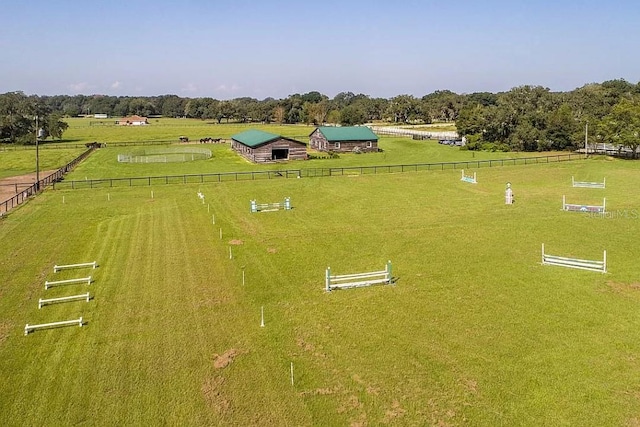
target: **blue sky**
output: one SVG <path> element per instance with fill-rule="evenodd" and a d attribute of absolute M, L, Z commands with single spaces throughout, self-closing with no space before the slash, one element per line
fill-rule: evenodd
<path fill-rule="evenodd" d="M 588 83 L 623 78 L 635 84 L 640 80 L 640 1 L 508 1 L 498 0 L 443 2 L 410 0 L 381 2 L 352 0 L 312 2 L 285 0 L 249 1 L 245 0 L 121 1 L 30 0 L 5 2 L 0 9 L 0 93 L 15 91 L 41 95 L 72 94 L 96 94 L 142 96 L 173 94 L 188 97 L 234 98 L 243 96 L 283 98 L 291 94 L 317 90 L 331 97 L 345 91 L 387 98 L 402 94 L 421 96 L 444 88 L 459 93 L 504 91 L 523 84 L 541 85 L 556 91 L 567 91 Z"/>

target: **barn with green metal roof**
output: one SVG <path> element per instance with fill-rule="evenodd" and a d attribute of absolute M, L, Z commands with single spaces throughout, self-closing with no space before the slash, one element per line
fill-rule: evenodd
<path fill-rule="evenodd" d="M 363 126 L 337 127 L 332 126 L 322 126 L 315 129 L 310 135 L 310 147 L 320 151 L 347 152 L 374 152 L 378 151 L 378 137 L 370 128 Z"/>
<path fill-rule="evenodd" d="M 232 149 L 239 153 L 244 157 L 253 162 L 259 163 L 292 160 L 303 160 L 307 158 L 306 144 L 302 142 L 275 134 L 258 130 L 248 130 L 232 136 Z"/>

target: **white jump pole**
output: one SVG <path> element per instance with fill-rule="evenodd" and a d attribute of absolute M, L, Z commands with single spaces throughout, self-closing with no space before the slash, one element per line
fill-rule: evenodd
<path fill-rule="evenodd" d="M 231 246 L 229 246 L 229 259 L 233 259 Z"/>
<path fill-rule="evenodd" d="M 212 224 L 215 225 L 215 215 L 212 215 Z"/>
<path fill-rule="evenodd" d="M 40 298 L 38 304 L 38 308 L 41 309 L 45 305 L 54 303 L 74 301 L 86 299 L 87 304 L 90 300 L 90 294 L 87 292 L 86 294 L 82 294 L 58 298 L 44 299 Z"/>
<path fill-rule="evenodd" d="M 26 324 L 25 327 L 24 334 L 27 335 L 32 331 L 39 329 L 54 327 L 64 326 L 68 326 L 78 324 L 81 328 L 83 325 L 83 319 L 81 316 L 79 319 L 75 320 L 62 321 L 43 324 L 38 324 L 32 325 Z"/>
<path fill-rule="evenodd" d="M 152 189 L 151 194 L 151 199 L 155 198 L 154 197 L 154 193 Z"/>
<path fill-rule="evenodd" d="M 294 386 L 294 373 L 293 362 L 291 362 L 290 365 L 290 371 L 291 381 L 291 385 Z"/>
<path fill-rule="evenodd" d="M 262 305 L 261 310 L 261 325 L 259 326 L 263 327 L 265 326 L 264 321 L 264 308 Z"/>
<path fill-rule="evenodd" d="M 220 236 L 220 240 L 222 240 L 223 236 L 222 229 L 220 228 L 219 232 Z"/>

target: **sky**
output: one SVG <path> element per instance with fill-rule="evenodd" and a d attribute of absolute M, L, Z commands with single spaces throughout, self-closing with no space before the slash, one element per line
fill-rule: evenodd
<path fill-rule="evenodd" d="M 505 91 L 521 85 L 540 85 L 555 91 L 568 91 L 590 83 L 622 78 L 636 84 L 640 79 L 640 3 L 636 0 L 591 1 L 539 0 L 432 1 L 428 0 L 379 1 L 229 0 L 151 0 L 107 1 L 48 0 L 4 1 L 0 10 L 0 93 L 21 91 L 29 95 L 83 95 L 148 96 L 171 94 L 187 97 L 282 99 L 292 94 L 318 91 L 332 98 L 340 92 L 363 93 L 372 97 L 390 98 L 404 93 L 420 97 L 440 89 L 463 93 Z"/>

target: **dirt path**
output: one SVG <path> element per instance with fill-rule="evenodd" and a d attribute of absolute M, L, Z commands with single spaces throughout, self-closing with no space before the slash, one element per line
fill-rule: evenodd
<path fill-rule="evenodd" d="M 34 173 L 29 174 L 0 179 L 0 203 L 9 199 L 26 188 L 32 185 L 36 182 L 36 174 Z M 40 171 L 40 179 L 56 172 L 56 170 L 52 170 L 50 171 Z"/>

